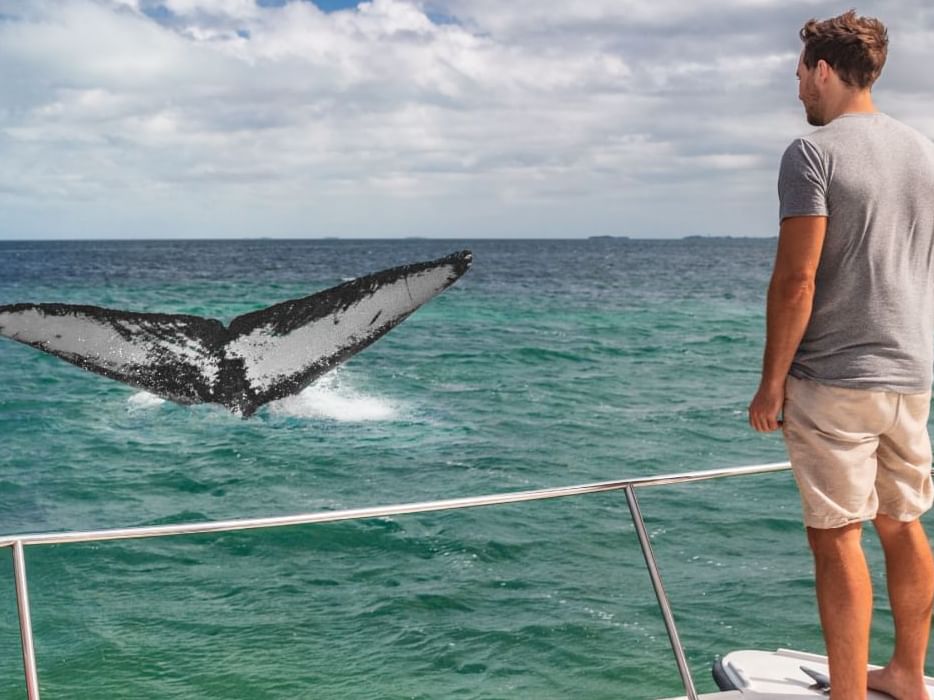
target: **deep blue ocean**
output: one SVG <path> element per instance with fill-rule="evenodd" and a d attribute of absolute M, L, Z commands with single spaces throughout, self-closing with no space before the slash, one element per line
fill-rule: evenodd
<path fill-rule="evenodd" d="M 757 384 L 764 329 L 764 298 L 776 241 L 711 239 L 669 241 L 599 240 L 411 240 L 0 242 L 0 303 L 61 302 L 229 319 L 279 301 L 304 296 L 359 275 L 468 248 L 474 252 L 473 270 L 391 333 L 295 397 L 271 404 L 246 421 L 215 405 L 187 407 L 164 402 L 14 342 L 0 338 L 0 535 L 288 514 L 483 494 L 786 459 L 780 435 L 758 436 L 747 427 L 745 408 Z M 566 698 L 648 700 L 680 694 L 680 681 L 621 492 L 524 504 L 252 532 L 26 549 L 40 682 L 44 698 Z M 643 490 L 640 501 L 698 687 L 714 691 L 708 668 L 715 655 L 742 648 L 821 650 L 811 572 L 792 476 L 788 473 Z M 25 697 L 9 549 L 0 551 L 0 699 Z M 872 660 L 884 661 L 893 644 L 878 546 L 870 531 L 865 537 L 878 587 Z"/>

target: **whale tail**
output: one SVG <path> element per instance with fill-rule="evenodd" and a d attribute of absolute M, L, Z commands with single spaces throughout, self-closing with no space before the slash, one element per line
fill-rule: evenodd
<path fill-rule="evenodd" d="M 473 257 L 467 250 L 433 261 L 416 263 L 377 272 L 300 299 L 290 300 L 234 318 L 227 327 L 217 320 L 188 315 L 138 313 L 90 306 L 57 304 L 15 304 L 0 307 L 0 334 L 56 356 L 78 366 L 179 403 L 219 403 L 247 418 L 264 404 L 302 390 L 314 380 L 377 340 L 433 297 L 451 285 L 469 269 Z"/>

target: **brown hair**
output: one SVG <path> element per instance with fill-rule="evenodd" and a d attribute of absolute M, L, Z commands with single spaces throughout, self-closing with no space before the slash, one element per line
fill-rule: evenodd
<path fill-rule="evenodd" d="M 831 66 L 845 84 L 863 89 L 870 88 L 882 71 L 887 55 L 888 38 L 885 26 L 878 19 L 858 16 L 853 9 L 839 16 L 821 21 L 810 19 L 800 31 L 800 38 L 804 42 L 803 61 L 806 68 L 813 69 L 821 59 Z"/>

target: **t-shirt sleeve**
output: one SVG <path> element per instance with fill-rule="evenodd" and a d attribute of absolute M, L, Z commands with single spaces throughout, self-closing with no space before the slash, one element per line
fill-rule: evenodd
<path fill-rule="evenodd" d="M 782 158 L 779 174 L 778 187 L 780 206 L 780 220 L 795 216 L 828 216 L 827 197 L 827 179 L 824 165 L 820 153 L 814 144 L 805 139 L 796 139 L 786 150 Z"/>

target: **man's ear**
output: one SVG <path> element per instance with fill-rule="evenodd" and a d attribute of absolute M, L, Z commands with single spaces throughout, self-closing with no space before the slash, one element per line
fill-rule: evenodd
<path fill-rule="evenodd" d="M 815 67 L 817 72 L 817 76 L 820 80 L 824 81 L 829 78 L 833 70 L 829 63 L 823 59 L 819 59 Z"/>

